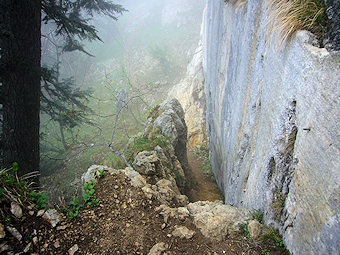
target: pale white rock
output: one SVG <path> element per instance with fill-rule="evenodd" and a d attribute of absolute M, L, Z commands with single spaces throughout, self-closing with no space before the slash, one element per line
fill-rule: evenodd
<path fill-rule="evenodd" d="M 76 244 L 74 245 L 68 250 L 68 254 L 70 255 L 74 255 L 79 249 L 78 245 Z"/>
<path fill-rule="evenodd" d="M 158 243 L 153 246 L 149 252 L 148 255 L 162 255 L 163 253 L 164 252 L 165 252 L 167 248 L 166 249 L 166 244 L 162 242 L 160 243 Z"/>
<path fill-rule="evenodd" d="M 191 215 L 194 219 L 194 223 L 200 230 L 204 236 L 220 241 L 224 239 L 228 234 L 233 235 L 232 232 L 236 230 L 233 227 L 234 222 L 245 221 L 252 218 L 250 210 L 242 208 L 238 208 L 228 205 L 223 204 L 222 201 L 208 202 L 210 201 L 199 201 L 197 202 L 188 204 L 187 207 Z"/>
<path fill-rule="evenodd" d="M 98 171 L 105 170 L 109 171 L 110 169 L 109 167 L 102 165 L 91 165 L 86 172 L 82 175 L 81 179 L 83 186 L 86 183 L 96 179 L 96 178 L 100 177 L 100 172 Z"/>
<path fill-rule="evenodd" d="M 13 215 L 18 218 L 21 218 L 23 214 L 22 209 L 20 205 L 14 202 L 11 203 L 11 208 L 10 210 Z"/>
<path fill-rule="evenodd" d="M 36 245 L 38 243 L 38 239 L 35 235 L 35 238 L 34 236 L 32 240 L 34 245 Z"/>
<path fill-rule="evenodd" d="M 176 225 L 174 230 L 172 231 L 172 235 L 176 237 L 189 239 L 193 237 L 195 233 L 195 231 L 191 230 L 184 226 L 178 226 Z"/>
<path fill-rule="evenodd" d="M 23 251 L 23 253 L 27 253 L 30 249 L 32 245 L 31 241 L 30 243 L 28 243 Z"/>
<path fill-rule="evenodd" d="M 45 211 L 46 210 L 39 210 L 37 213 L 37 217 L 40 217 L 44 215 Z"/>
<path fill-rule="evenodd" d="M 19 241 L 23 240 L 22 239 L 22 236 L 20 232 L 15 228 L 10 226 L 6 226 L 7 231 L 11 233 L 10 234 L 14 237 Z"/>
<path fill-rule="evenodd" d="M 44 214 L 42 218 L 49 222 L 53 228 L 57 226 L 58 223 L 62 220 L 62 216 L 54 209 L 50 209 L 48 210 L 44 213 Z"/>

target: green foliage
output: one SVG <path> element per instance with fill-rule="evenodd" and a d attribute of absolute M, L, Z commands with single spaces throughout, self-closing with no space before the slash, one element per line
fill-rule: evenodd
<path fill-rule="evenodd" d="M 47 205 L 48 196 L 46 194 L 41 192 L 31 191 L 30 194 L 31 200 L 35 202 L 36 203 L 36 207 L 39 209 L 45 208 Z"/>
<path fill-rule="evenodd" d="M 48 197 L 47 197 L 46 193 L 39 192 L 31 189 L 30 184 L 27 180 L 25 176 L 20 178 L 16 174 L 19 168 L 18 164 L 13 162 L 13 168 L 9 169 L 4 169 L 0 170 L 0 201 L 8 201 L 17 200 L 23 203 L 27 202 L 29 203 L 34 202 L 37 208 L 46 208 L 47 204 Z"/>
<path fill-rule="evenodd" d="M 95 191 L 94 186 L 95 188 L 95 183 L 92 179 L 91 181 L 86 183 L 83 187 L 85 191 L 82 195 L 86 203 L 91 206 L 97 206 L 99 203 L 99 199 L 94 195 Z"/>
<path fill-rule="evenodd" d="M 274 243 L 277 247 L 284 247 L 284 242 L 282 238 L 282 236 L 279 232 L 279 231 L 269 227 L 266 227 L 267 233 L 262 237 L 264 242 Z"/>
<path fill-rule="evenodd" d="M 270 255 L 270 253 L 267 249 L 263 249 L 261 252 L 262 255 Z"/>
<path fill-rule="evenodd" d="M 105 174 L 106 170 L 104 169 L 100 169 L 102 170 L 98 170 L 99 174 L 99 177 L 102 178 Z"/>
<path fill-rule="evenodd" d="M 79 215 L 79 211 L 83 206 L 83 204 L 81 204 L 78 197 L 75 197 L 77 198 L 73 198 L 75 199 L 71 201 L 70 202 L 69 204 L 70 208 L 64 208 L 64 211 L 68 213 L 68 217 L 71 219 L 72 219 L 78 216 Z"/>
<path fill-rule="evenodd" d="M 44 23 L 46 24 L 52 20 L 56 26 L 56 35 L 64 35 L 66 38 L 66 42 L 64 46 L 64 51 L 68 51 L 79 50 L 87 53 L 84 49 L 82 44 L 76 39 L 93 41 L 94 40 L 100 40 L 96 28 L 91 24 L 91 19 L 95 13 L 106 15 L 116 20 L 116 16 L 126 11 L 121 5 L 111 3 L 111 1 L 101 0 L 94 1 L 90 0 L 76 1 L 66 0 L 62 1 L 46 0 L 42 1 L 43 19 Z"/>
<path fill-rule="evenodd" d="M 212 168 L 211 163 L 209 157 L 209 149 L 207 145 L 208 144 L 202 144 L 198 145 L 194 148 L 195 156 L 200 159 L 203 163 L 203 173 L 207 176 L 214 182 L 216 182 L 215 176 L 214 175 L 212 171 Z"/>
<path fill-rule="evenodd" d="M 129 151 L 127 154 L 127 159 L 129 162 L 133 162 L 135 156 L 140 152 L 145 151 L 149 151 L 154 150 L 155 146 L 166 147 L 169 143 L 170 139 L 169 138 L 161 134 L 154 137 L 152 138 L 154 139 L 149 139 L 144 137 L 140 137 L 136 138 Z"/>
<path fill-rule="evenodd" d="M 264 222 L 264 215 L 262 211 L 260 210 L 256 210 L 252 212 L 252 215 L 253 219 L 258 221 L 259 223 L 263 224 Z"/>
<path fill-rule="evenodd" d="M 250 234 L 248 230 L 248 223 L 244 223 L 244 224 L 242 223 L 237 224 L 241 227 L 242 233 L 244 239 L 250 239 Z"/>
<path fill-rule="evenodd" d="M 99 199 L 94 195 L 95 191 L 94 186 L 95 188 L 95 183 L 92 179 L 91 181 L 86 183 L 83 187 L 84 188 L 84 192 L 82 195 L 83 198 L 85 203 L 86 204 L 90 206 L 97 206 L 99 203 Z M 80 203 L 80 201 L 79 197 L 75 197 L 74 199 L 69 202 L 69 208 L 64 208 L 63 210 L 67 213 L 69 218 L 72 219 L 78 216 L 80 212 L 80 209 L 84 207 L 84 204 Z M 105 173 L 103 169 L 101 173 Z"/>

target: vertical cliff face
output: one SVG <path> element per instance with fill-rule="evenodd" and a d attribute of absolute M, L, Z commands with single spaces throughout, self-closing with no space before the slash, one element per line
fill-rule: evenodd
<path fill-rule="evenodd" d="M 185 121 L 188 127 L 188 146 L 191 147 L 206 141 L 206 97 L 204 88 L 204 84 L 203 63 L 202 64 L 203 56 L 203 46 L 201 41 L 198 47 L 195 51 L 193 58 L 187 68 L 187 73 L 185 78 L 171 90 L 169 94 L 169 98 L 177 98 L 181 104 L 184 110 L 185 114 Z"/>
<path fill-rule="evenodd" d="M 242 6 L 231 3 L 240 1 L 208 0 L 204 23 L 203 42 L 203 67 L 205 79 L 207 130 L 213 168 L 218 184 L 225 193 L 225 203 L 265 211 L 266 222 L 280 228 L 288 248 L 295 254 L 338 254 L 340 241 L 339 220 L 340 179 L 339 106 L 340 54 L 315 47 L 315 39 L 309 32 L 299 31 L 291 41 L 279 48 L 266 37 L 267 1 L 253 0 L 243 1 Z"/>

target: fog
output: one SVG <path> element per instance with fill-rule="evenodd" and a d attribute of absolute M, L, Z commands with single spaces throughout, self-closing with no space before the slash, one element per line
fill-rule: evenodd
<path fill-rule="evenodd" d="M 84 51 L 66 52 L 62 50 L 63 39 L 53 35 L 54 28 L 53 24 L 43 25 L 42 32 L 42 64 L 56 67 L 58 81 L 68 81 L 75 95 L 79 95 L 78 104 L 74 102 L 64 103 L 65 109 L 51 115 L 45 112 L 41 113 L 41 153 L 42 183 L 47 191 L 54 200 L 64 200 L 73 195 L 82 175 L 91 164 L 105 164 L 111 167 L 125 167 L 126 163 L 120 154 L 128 153 L 128 143 L 138 132 L 142 131 L 150 109 L 164 100 L 172 86 L 184 78 L 187 65 L 191 59 L 199 42 L 203 10 L 205 5 L 205 0 L 146 0 L 140 1 L 122 0 L 117 2 L 128 10 L 115 21 L 108 17 L 96 15 L 91 22 L 98 31 L 101 41 L 82 41 Z M 87 107 L 82 108 L 79 103 Z M 76 117 L 70 118 L 73 113 Z M 68 119 L 67 125 L 64 119 Z"/>

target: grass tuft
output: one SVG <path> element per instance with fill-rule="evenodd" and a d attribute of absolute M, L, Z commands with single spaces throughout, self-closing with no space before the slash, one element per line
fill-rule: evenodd
<path fill-rule="evenodd" d="M 296 31 L 301 30 L 307 30 L 313 32 L 320 40 L 322 36 L 326 29 L 327 23 L 326 7 L 323 0 L 268 0 L 269 4 L 269 13 L 267 25 L 267 29 L 268 35 L 271 40 L 274 32 L 278 32 L 280 36 L 279 35 L 278 47 L 280 47 L 284 42 L 288 40 L 293 36 Z"/>

